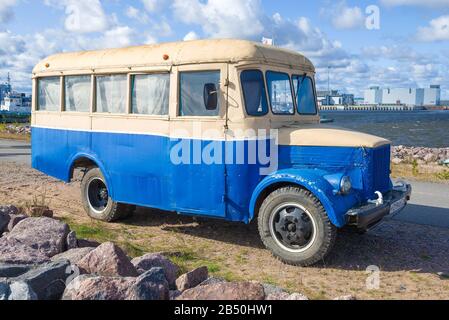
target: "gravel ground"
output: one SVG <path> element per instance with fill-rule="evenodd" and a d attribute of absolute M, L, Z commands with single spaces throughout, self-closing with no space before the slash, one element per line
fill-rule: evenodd
<path fill-rule="evenodd" d="M 417 225 L 394 221 L 388 221 L 363 236 L 344 231 L 340 233 L 334 250 L 327 260 L 318 266 L 302 268 L 285 265 L 273 258 L 260 242 L 255 224 L 247 225 L 210 220 L 196 219 L 148 209 L 139 208 L 135 216 L 119 224 L 106 224 L 95 222 L 87 218 L 83 211 L 79 197 L 79 182 L 65 184 L 43 175 L 25 166 L 14 163 L 2 162 L 0 166 L 0 203 L 8 203 L 26 205 L 43 197 L 58 217 L 69 219 L 72 223 L 115 231 L 120 234 L 119 239 L 109 239 L 125 241 L 133 246 L 155 251 L 182 252 L 194 253 L 192 258 L 183 262 L 193 265 L 208 262 L 212 267 L 213 274 L 239 280 L 254 280 L 276 284 L 293 291 L 301 292 L 312 298 L 319 299 L 330 299 L 344 295 L 353 295 L 360 299 L 449 299 L 449 280 L 439 276 L 440 271 L 449 273 L 449 229 Z M 380 284 L 378 289 L 367 289 L 366 285 L 367 281 L 377 276 L 365 270 L 370 266 L 377 266 L 380 270 L 379 278 Z"/>

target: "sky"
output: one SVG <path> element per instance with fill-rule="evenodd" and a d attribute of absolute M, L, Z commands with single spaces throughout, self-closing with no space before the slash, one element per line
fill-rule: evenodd
<path fill-rule="evenodd" d="M 432 84 L 440 84 L 442 88 L 442 98 L 449 99 L 449 0 L 374 0 L 368 1 L 336 0 L 276 0 L 58 0 L 0 0 L 0 82 L 4 81 L 10 71 L 14 90 L 31 92 L 31 70 L 38 61 L 54 53 L 176 41 L 211 38 L 236 38 L 261 41 L 262 37 L 274 38 L 274 45 L 298 51 L 310 58 L 317 68 L 317 89 L 327 89 L 329 71 L 331 88 L 363 97 L 363 90 L 371 86 L 392 87 L 427 87 Z"/>

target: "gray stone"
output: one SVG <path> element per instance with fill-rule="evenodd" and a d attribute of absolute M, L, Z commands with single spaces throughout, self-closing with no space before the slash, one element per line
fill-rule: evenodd
<path fill-rule="evenodd" d="M 176 300 L 182 293 L 181 291 L 177 290 L 171 290 L 169 293 L 169 300 Z"/>
<path fill-rule="evenodd" d="M 16 207 L 12 205 L 2 205 L 4 206 L 0 206 L 0 215 L 1 213 L 5 214 L 10 215 L 15 215 L 19 214 L 20 210 Z"/>
<path fill-rule="evenodd" d="M 30 271 L 14 279 L 14 281 L 22 281 L 29 285 L 36 294 L 39 300 L 59 300 L 61 297 L 65 289 L 65 283 L 67 279 L 71 274 L 70 262 L 66 260 L 67 261 L 60 261 L 48 263 Z"/>
<path fill-rule="evenodd" d="M 266 297 L 272 296 L 272 298 L 282 295 L 287 294 L 287 296 L 289 295 L 285 290 L 277 286 L 270 284 L 265 284 L 262 284 L 264 291 Z M 279 300 L 277 299 L 268 299 L 267 297 L 267 300 Z M 282 300 L 281 298 L 280 300 Z"/>
<path fill-rule="evenodd" d="M 10 286 L 7 282 L 3 281 L 0 281 L 0 301 L 3 301 L 8 300 L 10 293 Z"/>
<path fill-rule="evenodd" d="M 31 265 L 10 265 L 0 264 L 0 278 L 10 278 L 19 276 L 27 272 L 31 269 Z"/>
<path fill-rule="evenodd" d="M 102 244 L 96 241 L 84 239 L 79 239 L 78 238 L 77 243 L 78 248 L 93 247 L 95 248 L 101 245 Z"/>
<path fill-rule="evenodd" d="M 38 300 L 38 296 L 28 284 L 22 281 L 17 281 L 19 282 L 13 282 L 10 286 L 11 294 L 10 292 L 9 300 L 20 301 L 25 301 Z"/>
<path fill-rule="evenodd" d="M 178 290 L 183 291 L 197 286 L 203 282 L 208 279 L 208 268 L 206 267 L 200 267 L 179 277 L 176 281 L 176 285 Z"/>
<path fill-rule="evenodd" d="M 111 301 L 124 300 L 131 300 L 134 295 L 134 288 L 135 278 L 113 277 L 94 276 L 88 275 L 84 275 L 78 277 L 71 281 L 64 292 L 62 299 L 65 300 L 107 300 Z"/>
<path fill-rule="evenodd" d="M 138 273 L 134 266 L 121 248 L 110 242 L 108 242 L 101 245 L 89 253 L 76 264 L 84 273 L 95 274 L 101 276 L 111 277 L 115 276 L 128 277 L 134 277 L 138 275 Z"/>
<path fill-rule="evenodd" d="M 298 293 L 294 293 L 290 295 L 287 299 L 288 300 L 297 300 L 301 301 L 310 300 L 305 295 Z"/>
<path fill-rule="evenodd" d="M 75 231 L 71 231 L 67 236 L 66 241 L 66 246 L 67 250 L 74 249 L 78 247 L 76 233 Z"/>
<path fill-rule="evenodd" d="M 24 220 L 29 217 L 25 215 L 10 215 L 10 220 L 7 227 L 8 232 L 11 232 L 14 228 L 20 221 Z"/>
<path fill-rule="evenodd" d="M 198 285 L 200 286 L 213 284 L 226 282 L 226 280 L 222 278 L 216 277 L 210 277 Z"/>
<path fill-rule="evenodd" d="M 134 290 L 135 300 L 169 300 L 169 285 L 167 280 L 165 276 L 164 269 L 160 268 L 153 268 L 137 278 L 134 286 Z"/>
<path fill-rule="evenodd" d="M 264 300 L 265 298 L 264 288 L 261 284 L 252 282 L 225 282 L 202 286 L 199 286 L 185 291 L 175 300 L 230 300 L 234 301 L 243 300 Z"/>
<path fill-rule="evenodd" d="M 28 218 L 19 222 L 10 233 L 7 238 L 16 240 L 41 252 L 50 257 L 65 251 L 66 238 L 70 230 L 67 224 L 54 219 L 43 217 L 38 218 Z"/>
<path fill-rule="evenodd" d="M 166 278 L 171 288 L 176 288 L 176 281 L 179 270 L 178 266 L 162 255 L 158 253 L 149 254 L 133 259 L 131 262 L 136 268 L 140 275 L 151 269 L 157 267 L 163 268 Z"/>
<path fill-rule="evenodd" d="M 392 163 L 395 164 L 401 164 L 403 161 L 404 160 L 398 157 L 394 157 L 392 160 Z"/>
<path fill-rule="evenodd" d="M 0 263 L 7 264 L 40 264 L 45 263 L 50 261 L 50 259 L 47 255 L 40 251 L 35 249 L 28 245 L 24 244 L 18 240 L 13 239 L 9 239 L 9 236 L 7 237 L 0 238 Z"/>
<path fill-rule="evenodd" d="M 73 265 L 75 265 L 81 260 L 88 254 L 96 248 L 89 248 L 85 247 L 87 248 L 80 248 L 72 249 L 57 255 L 51 258 L 52 261 L 68 260 Z"/>

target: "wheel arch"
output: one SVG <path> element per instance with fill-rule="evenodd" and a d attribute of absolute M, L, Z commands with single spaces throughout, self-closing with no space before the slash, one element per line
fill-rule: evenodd
<path fill-rule="evenodd" d="M 294 171 L 277 173 L 267 177 L 259 183 L 252 195 L 250 203 L 250 220 L 253 220 L 257 215 L 261 205 L 268 195 L 275 190 L 281 188 L 288 186 L 296 186 L 304 189 L 312 193 L 322 204 L 331 222 L 337 227 L 343 227 L 345 223 L 344 219 L 336 213 L 332 200 L 327 196 L 332 193 L 332 188 L 329 183 L 322 177 L 308 170 L 296 170 Z"/>

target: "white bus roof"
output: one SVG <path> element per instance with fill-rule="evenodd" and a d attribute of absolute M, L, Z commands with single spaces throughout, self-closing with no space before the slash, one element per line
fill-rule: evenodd
<path fill-rule="evenodd" d="M 85 72 L 95 70 L 103 70 L 127 67 L 141 67 L 164 66 L 207 63 L 220 63 L 224 62 L 237 63 L 241 62 L 274 64 L 293 67 L 293 68 L 311 72 L 315 71 L 314 67 L 310 60 L 297 52 L 243 40 L 223 39 L 219 40 L 200 40 L 168 43 L 113 49 L 56 54 L 46 58 L 37 64 L 32 72 L 34 77 L 45 74 L 68 71 L 73 72 Z"/>

